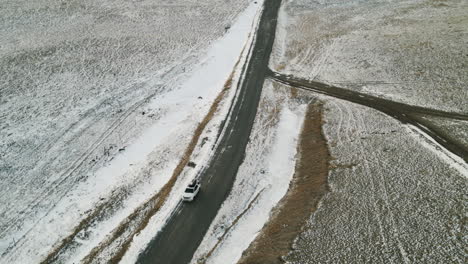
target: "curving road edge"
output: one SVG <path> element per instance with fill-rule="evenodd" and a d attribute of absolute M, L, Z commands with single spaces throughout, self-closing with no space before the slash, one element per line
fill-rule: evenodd
<path fill-rule="evenodd" d="M 176 264 L 189 263 L 222 204 L 229 194 L 239 167 L 244 158 L 245 151 L 256 114 L 264 81 L 267 75 L 269 59 L 275 36 L 278 11 L 282 0 L 266 0 L 264 5 L 255 38 L 250 59 L 240 82 L 240 90 L 239 95 L 229 114 L 232 118 L 227 121 L 226 129 L 214 153 L 213 158 L 201 175 L 202 188 L 198 197 L 193 203 L 184 203 L 175 214 L 171 217 L 163 228 L 148 245 L 146 249 L 139 255 L 137 263 L 167 263 Z"/>

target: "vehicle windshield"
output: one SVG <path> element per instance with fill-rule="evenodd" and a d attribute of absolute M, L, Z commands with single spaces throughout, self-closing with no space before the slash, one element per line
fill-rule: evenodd
<path fill-rule="evenodd" d="M 185 191 L 185 193 L 193 193 L 194 191 L 194 189 L 190 188 L 186 188 Z"/>
<path fill-rule="evenodd" d="M 194 188 L 197 184 L 199 182 L 196 181 L 194 181 L 190 183 L 188 187 L 190 188 Z"/>

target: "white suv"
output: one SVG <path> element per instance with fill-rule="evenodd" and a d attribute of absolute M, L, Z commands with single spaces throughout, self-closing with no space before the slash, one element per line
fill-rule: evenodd
<path fill-rule="evenodd" d="M 183 201 L 193 201 L 193 200 L 198 193 L 200 189 L 200 184 L 199 180 L 195 179 L 187 186 L 183 195 Z"/>

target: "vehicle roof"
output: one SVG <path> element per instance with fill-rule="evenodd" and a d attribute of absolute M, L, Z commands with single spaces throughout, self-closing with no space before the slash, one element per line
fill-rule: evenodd
<path fill-rule="evenodd" d="M 199 185 L 199 181 L 195 179 L 196 180 L 194 180 L 187 186 L 190 188 L 195 187 L 198 183 Z"/>

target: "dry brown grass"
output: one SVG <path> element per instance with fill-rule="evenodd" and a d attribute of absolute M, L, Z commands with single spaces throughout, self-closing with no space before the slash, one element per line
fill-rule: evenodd
<path fill-rule="evenodd" d="M 279 71 L 277 72 L 284 70 L 286 66 L 286 64 L 284 63 L 280 63 L 280 64 L 276 66 L 276 71 Z"/>
<path fill-rule="evenodd" d="M 291 98 L 294 99 L 298 97 L 298 89 L 293 87 L 291 87 L 290 90 Z"/>
<path fill-rule="evenodd" d="M 282 263 L 282 256 L 286 255 L 291 249 L 293 241 L 302 229 L 302 227 L 313 212 L 316 210 L 318 202 L 327 190 L 327 179 L 330 157 L 326 140 L 322 131 L 322 106 L 318 104 L 311 104 L 308 108 L 305 119 L 298 148 L 300 154 L 300 158 L 296 165 L 296 171 L 287 193 L 273 211 L 270 220 L 264 227 L 259 235 L 245 252 L 238 263 L 243 264 L 261 264 Z"/>
<path fill-rule="evenodd" d="M 67 245 L 72 242 L 79 232 L 83 230 L 86 226 L 88 226 L 91 221 L 100 214 L 100 212 L 104 209 L 107 204 L 108 203 L 103 203 L 99 205 L 98 205 L 93 212 L 80 222 L 76 228 L 75 226 L 75 228 L 71 234 L 59 242 L 57 246 L 55 246 L 53 250 L 48 254 L 44 260 L 39 263 L 43 264 L 55 262 L 58 255 L 65 245 Z M 112 200 L 112 198 L 109 199 Z"/>

